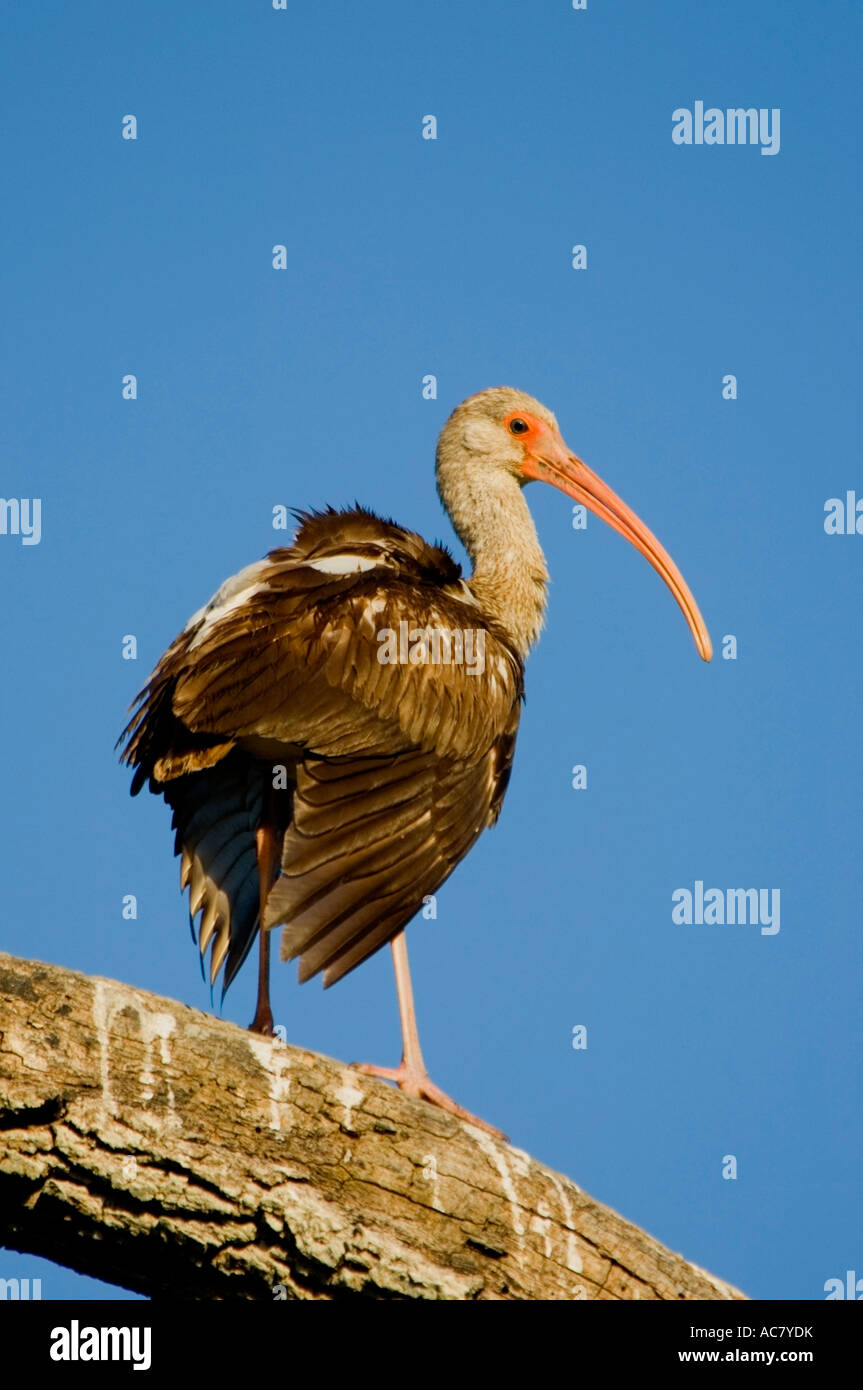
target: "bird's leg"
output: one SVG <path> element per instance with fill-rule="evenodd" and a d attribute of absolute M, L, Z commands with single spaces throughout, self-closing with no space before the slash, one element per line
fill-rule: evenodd
<path fill-rule="evenodd" d="M 395 1082 L 406 1094 L 423 1099 L 501 1139 L 507 1138 L 502 1132 L 460 1106 L 431 1081 L 427 1072 L 420 1046 L 405 936 L 401 931 L 391 942 L 394 965 L 403 1044 L 402 1062 L 398 1068 L 386 1068 L 368 1064 L 354 1064 L 354 1069 L 365 1074 Z"/>
<path fill-rule="evenodd" d="M 256 843 L 259 884 L 259 965 L 257 1003 L 255 1016 L 248 1030 L 268 1036 L 274 1035 L 274 1023 L 269 994 L 270 933 L 263 928 L 264 912 L 268 895 L 273 882 L 278 854 L 277 834 L 271 816 L 271 792 L 265 787 L 261 823 L 256 832 Z"/>

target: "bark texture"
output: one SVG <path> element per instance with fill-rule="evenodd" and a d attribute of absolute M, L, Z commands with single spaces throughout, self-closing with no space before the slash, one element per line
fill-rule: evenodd
<path fill-rule="evenodd" d="M 745 1295 L 683 1259 L 528 1155 L 327 1057 L 254 1036 L 227 1022 L 119 983 L 0 954 L 0 1242 L 154 1297 L 205 1299 L 422 1299 L 443 1300 L 740 1299 Z"/>

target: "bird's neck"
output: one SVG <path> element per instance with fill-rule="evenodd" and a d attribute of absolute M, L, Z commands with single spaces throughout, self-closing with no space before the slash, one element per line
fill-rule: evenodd
<path fill-rule="evenodd" d="M 543 624 L 547 600 L 548 572 L 533 520 L 518 482 L 508 474 L 489 481 L 485 480 L 480 491 L 476 484 L 463 475 L 453 497 L 444 497 L 455 529 L 473 563 L 473 573 L 466 583 L 486 614 L 504 629 L 523 660 L 537 640 Z"/>

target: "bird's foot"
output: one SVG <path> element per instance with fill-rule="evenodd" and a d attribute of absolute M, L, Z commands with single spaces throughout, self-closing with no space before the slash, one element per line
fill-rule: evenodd
<path fill-rule="evenodd" d="M 394 1082 L 406 1094 L 424 1100 L 503 1141 L 508 1142 L 507 1137 L 504 1133 L 459 1105 L 431 1081 L 427 1073 L 408 1067 L 403 1061 L 398 1068 L 380 1067 L 372 1064 L 354 1063 L 352 1069 L 366 1075 Z"/>
<path fill-rule="evenodd" d="M 248 1031 L 264 1036 L 274 1036 L 274 1022 L 272 1013 L 269 1010 L 264 1012 L 258 1010 L 252 1022 L 248 1027 Z"/>

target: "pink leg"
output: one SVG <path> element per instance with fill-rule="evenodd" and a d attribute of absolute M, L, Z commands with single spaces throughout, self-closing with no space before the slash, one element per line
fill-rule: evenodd
<path fill-rule="evenodd" d="M 407 1094 L 427 1101 L 501 1139 L 507 1138 L 502 1132 L 460 1106 L 430 1081 L 420 1047 L 405 936 L 402 931 L 391 943 L 395 972 L 403 1045 L 402 1061 L 398 1068 L 377 1067 L 371 1064 L 354 1064 L 354 1069 L 365 1074 L 393 1081 Z"/>

